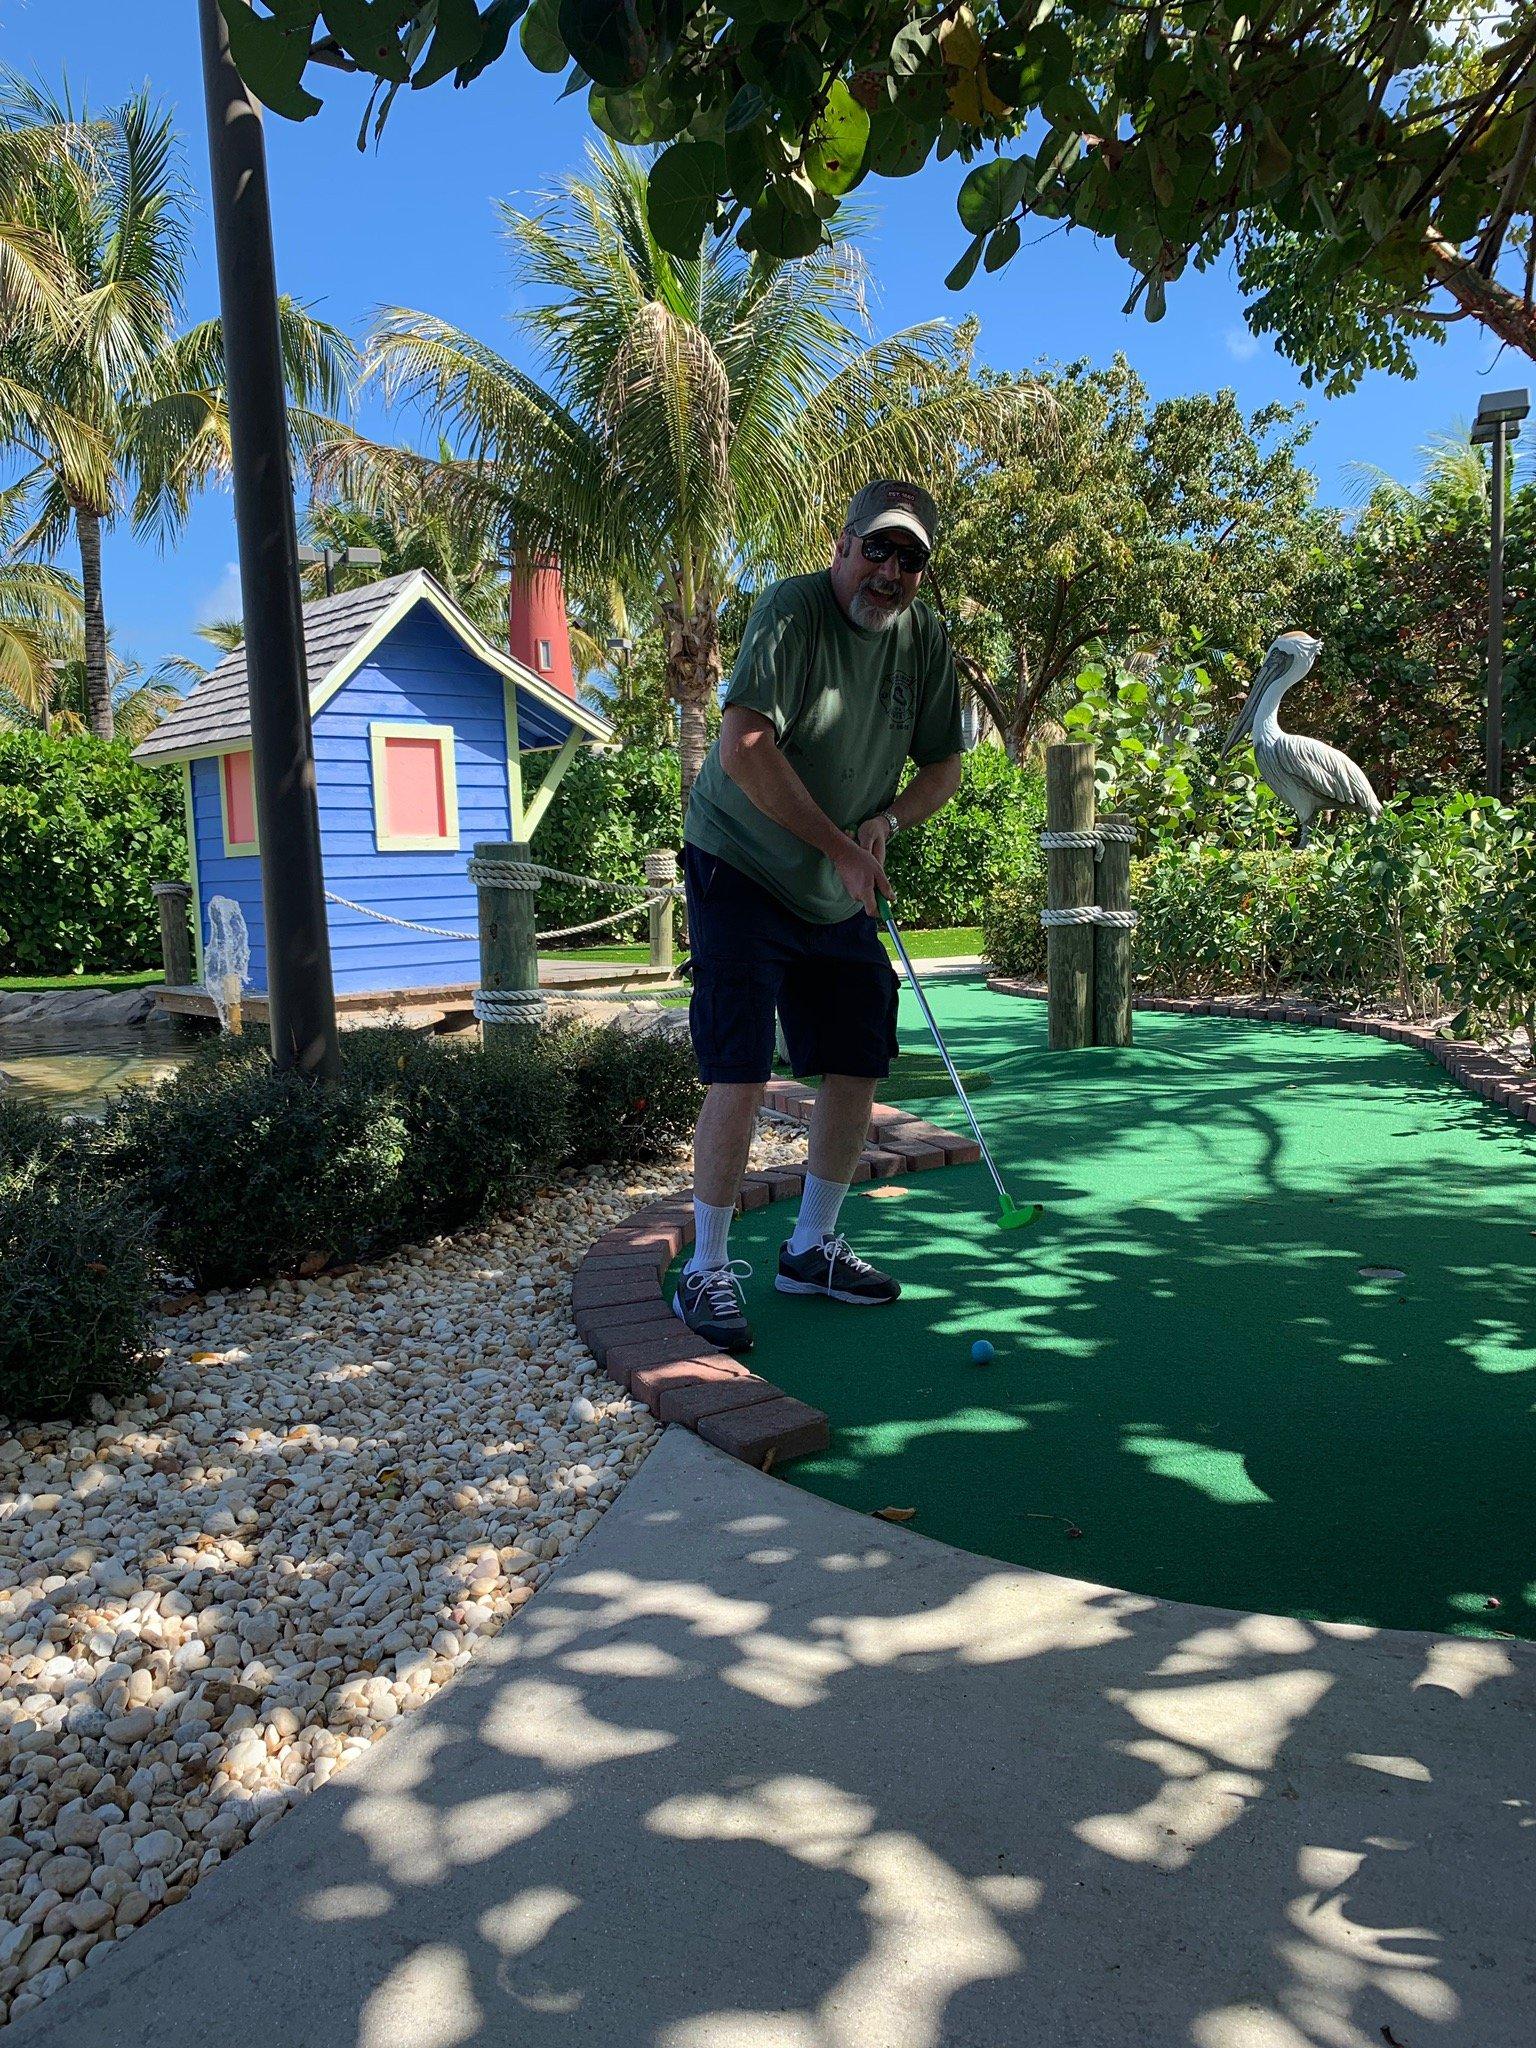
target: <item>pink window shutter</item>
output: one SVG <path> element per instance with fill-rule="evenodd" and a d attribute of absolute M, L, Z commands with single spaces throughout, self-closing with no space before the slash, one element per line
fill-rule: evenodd
<path fill-rule="evenodd" d="M 384 742 L 386 829 L 392 836 L 446 838 L 448 829 L 447 806 L 442 742 L 435 738 L 389 737 Z"/>

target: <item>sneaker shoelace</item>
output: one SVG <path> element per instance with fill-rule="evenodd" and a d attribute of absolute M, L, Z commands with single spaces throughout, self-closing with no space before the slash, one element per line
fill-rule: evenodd
<path fill-rule="evenodd" d="M 830 1284 L 837 1266 L 840 1261 L 854 1277 L 862 1277 L 874 1271 L 873 1267 L 854 1252 L 844 1235 L 824 1237 L 820 1247 L 828 1261 L 828 1284 Z"/>
<path fill-rule="evenodd" d="M 711 1315 L 722 1319 L 740 1314 L 741 1306 L 738 1274 L 743 1278 L 750 1276 L 753 1269 L 747 1261 L 738 1259 L 701 1273 L 685 1275 L 685 1280 L 694 1293 L 695 1299 L 702 1295 L 707 1301 Z"/>

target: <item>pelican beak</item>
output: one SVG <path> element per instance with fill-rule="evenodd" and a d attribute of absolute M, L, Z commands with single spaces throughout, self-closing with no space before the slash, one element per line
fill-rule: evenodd
<path fill-rule="evenodd" d="M 1218 760 L 1224 760 L 1251 730 L 1261 700 L 1268 686 L 1285 672 L 1289 658 L 1282 652 L 1271 650 L 1254 679 L 1246 699 L 1226 738 Z"/>
<path fill-rule="evenodd" d="M 1261 691 L 1260 685 L 1256 680 L 1228 733 L 1218 760 L 1224 761 L 1251 729 Z"/>

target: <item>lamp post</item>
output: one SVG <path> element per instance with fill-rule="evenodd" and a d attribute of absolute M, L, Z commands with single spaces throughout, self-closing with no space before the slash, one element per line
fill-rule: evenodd
<path fill-rule="evenodd" d="M 1471 437 L 1473 444 L 1493 446 L 1490 538 L 1489 605 L 1486 729 L 1486 789 L 1491 798 L 1502 796 L 1502 666 L 1503 644 L 1503 567 L 1506 453 L 1508 441 L 1518 437 L 1519 423 L 1530 411 L 1529 392 L 1523 388 L 1482 395 Z"/>
<path fill-rule="evenodd" d="M 260 839 L 269 1023 L 274 1064 L 327 1078 L 340 1073 L 340 1055 L 325 903 L 278 310 L 261 110 L 235 66 L 219 0 L 198 0 L 231 446 L 251 722 L 254 794 Z"/>
<path fill-rule="evenodd" d="M 382 563 L 382 552 L 376 548 L 345 545 L 339 548 L 324 544 L 318 548 L 303 546 L 298 549 L 298 562 L 305 567 L 323 564 L 326 597 L 335 595 L 335 575 L 337 570 L 352 567 L 379 567 Z"/>

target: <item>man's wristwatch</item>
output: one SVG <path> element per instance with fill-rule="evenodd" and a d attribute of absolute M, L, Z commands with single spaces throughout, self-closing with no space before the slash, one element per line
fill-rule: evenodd
<path fill-rule="evenodd" d="M 888 811 L 883 814 L 890 835 L 894 836 L 901 828 L 898 820 L 893 812 Z"/>

